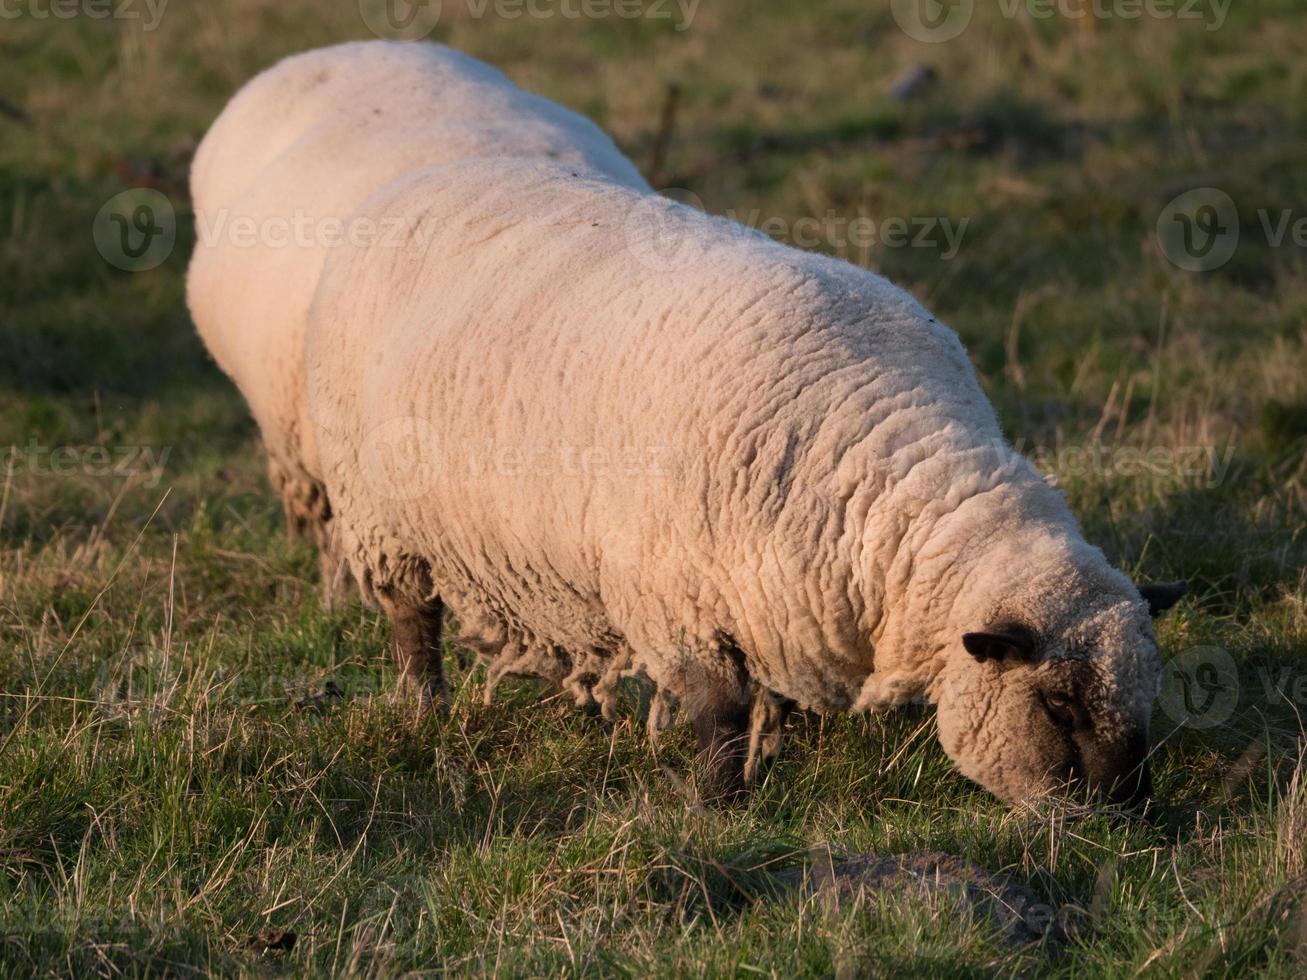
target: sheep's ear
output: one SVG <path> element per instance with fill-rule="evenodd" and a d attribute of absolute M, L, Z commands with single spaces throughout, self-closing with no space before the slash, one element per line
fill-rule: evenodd
<path fill-rule="evenodd" d="M 995 627 L 987 631 L 964 633 L 962 639 L 964 647 L 979 662 L 1010 659 L 1025 661 L 1032 661 L 1036 657 L 1037 646 L 1035 637 L 1031 630 L 1018 624 Z"/>
<path fill-rule="evenodd" d="M 1150 615 L 1155 618 L 1175 605 L 1187 593 L 1187 581 L 1137 586 L 1139 593 L 1148 604 Z"/>

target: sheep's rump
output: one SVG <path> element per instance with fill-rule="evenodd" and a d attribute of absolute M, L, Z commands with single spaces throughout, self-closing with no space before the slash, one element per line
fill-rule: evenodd
<path fill-rule="evenodd" d="M 595 697 L 609 709 L 618 677 L 630 670 L 652 678 L 665 703 L 701 692 L 737 689 L 742 677 L 818 710 L 847 709 L 872 671 L 894 666 L 872 648 L 913 567 L 923 536 L 965 512 L 967 501 L 1015 477 L 996 422 L 956 336 L 885 280 L 846 263 L 786 248 L 730 222 L 709 217 L 589 170 L 542 161 L 498 159 L 450 164 L 417 173 L 375 195 L 358 214 L 409 230 L 399 246 L 342 247 L 331 254 L 314 302 L 306 348 L 309 400 L 326 479 L 355 574 L 366 586 L 443 599 L 459 617 L 466 640 L 492 658 L 492 674 L 537 674 L 563 682 L 583 702 Z M 931 665 L 906 665 L 905 697 L 923 683 Z M 1038 480 L 1022 463 L 1015 478 Z"/>
<path fill-rule="evenodd" d="M 313 51 L 287 59 L 246 84 L 213 125 L 197 152 L 191 178 L 199 239 L 189 273 L 188 298 L 195 323 L 211 354 L 242 391 L 260 428 L 280 491 L 309 498 L 320 491 L 312 431 L 303 413 L 303 338 L 307 311 L 327 253 L 342 240 L 383 240 L 390 230 L 346 220 L 369 195 L 403 175 L 437 163 L 487 155 L 544 157 L 603 170 L 615 182 L 644 188 L 643 179 L 604 133 L 584 118 L 552 102 L 521 90 L 494 68 L 443 46 L 367 41 Z"/>

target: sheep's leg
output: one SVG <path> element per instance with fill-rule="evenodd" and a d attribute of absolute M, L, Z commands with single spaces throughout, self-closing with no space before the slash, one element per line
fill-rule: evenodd
<path fill-rule="evenodd" d="M 693 722 L 697 740 L 699 760 L 708 775 L 708 784 L 713 792 L 709 794 L 727 799 L 739 798 L 745 788 L 745 765 L 748 752 L 751 706 L 747 696 L 730 685 L 698 692 L 693 711 Z"/>
<path fill-rule="evenodd" d="M 348 569 L 333 536 L 332 510 L 323 485 L 300 474 L 293 474 L 271 455 L 268 461 L 268 478 L 281 500 L 286 522 L 289 543 L 293 546 L 300 540 L 311 540 L 318 548 L 322 607 L 328 610 L 347 595 Z"/>
<path fill-rule="evenodd" d="M 347 560 L 342 556 L 340 548 L 333 535 L 333 521 L 323 521 L 319 525 L 316 537 L 318 542 L 321 597 L 322 608 L 329 611 L 339 602 L 343 602 L 349 594 L 350 573 Z"/>
<path fill-rule="evenodd" d="M 269 481 L 281 502 L 286 523 L 288 542 L 293 545 L 308 535 L 314 516 L 306 502 L 309 496 L 305 491 L 303 484 L 289 473 L 285 467 L 273 456 L 268 456 L 267 473 Z"/>
<path fill-rule="evenodd" d="M 392 625 L 392 641 L 400 678 L 400 691 L 415 694 L 420 707 L 425 710 L 434 704 L 447 704 L 447 691 L 443 669 L 442 626 L 444 607 L 438 598 L 418 605 L 381 594 L 378 598 Z"/>
<path fill-rule="evenodd" d="M 773 759 L 778 755 L 781 743 L 784 723 L 794 706 L 794 702 L 776 695 L 762 687 L 757 687 L 754 691 L 750 714 L 748 749 L 743 768 L 743 784 L 750 787 L 758 780 L 763 763 Z"/>
<path fill-rule="evenodd" d="M 347 599 L 350 593 L 349 587 L 350 577 L 348 562 L 330 549 L 323 549 L 319 555 L 321 603 L 324 610 L 330 611 Z"/>

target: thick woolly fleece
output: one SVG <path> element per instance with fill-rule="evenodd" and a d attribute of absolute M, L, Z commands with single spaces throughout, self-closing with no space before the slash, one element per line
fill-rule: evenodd
<path fill-rule="evenodd" d="M 602 171 L 615 183 L 645 190 L 647 184 L 606 135 L 588 120 L 548 100 L 520 90 L 495 68 L 438 45 L 371 42 L 346 44 L 291 57 L 255 78 L 235 96 L 197 149 L 191 182 L 199 238 L 189 271 L 188 296 L 192 316 L 212 356 L 242 391 L 260 428 L 269 457 L 271 478 L 283 499 L 292 527 L 315 534 L 323 544 L 331 508 L 323 493 L 312 428 L 303 414 L 303 346 L 306 314 L 327 253 L 342 239 L 387 241 L 395 229 L 345 221 L 369 195 L 412 171 L 443 162 L 486 156 L 516 156 L 553 159 Z"/>
<path fill-rule="evenodd" d="M 442 600 L 454 610 L 469 642 L 492 659 L 491 673 L 549 677 L 611 714 L 619 678 L 635 672 L 657 685 L 651 728 L 667 723 L 670 705 L 754 698 L 753 751 L 769 740 L 771 692 L 818 711 L 881 709 L 924 696 L 937 703 L 941 743 L 964 772 L 1001 796 L 1018 798 L 1047 784 L 1049 727 L 1034 705 L 1039 676 L 1075 665 L 1101 737 L 1124 741 L 1146 731 L 1161 668 L 1146 605 L 1130 581 L 1083 539 L 1061 495 L 1009 448 L 956 335 L 888 281 L 844 262 L 795 250 L 592 169 L 538 160 L 480 159 L 417 171 L 371 198 L 358 215 L 410 229 L 406 246 L 333 249 L 314 300 L 305 353 L 310 407 L 322 469 L 352 568 L 365 587 Z M 962 633 L 1019 622 L 1038 635 L 1046 662 L 1030 667 L 976 659 L 962 647 Z M 369 130 L 367 156 L 383 156 L 404 131 Z"/>

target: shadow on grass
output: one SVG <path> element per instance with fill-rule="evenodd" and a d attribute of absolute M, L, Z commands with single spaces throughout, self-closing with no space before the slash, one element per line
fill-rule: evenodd
<path fill-rule="evenodd" d="M 198 933 L 162 937 L 126 923 L 97 922 L 94 917 L 82 917 L 61 929 L 44 921 L 25 927 L 10 922 L 0 934 L 0 960 L 6 974 L 40 976 L 55 963 L 65 976 L 140 976 L 199 977 L 239 974 L 238 961 L 214 945 L 210 939 Z"/>

